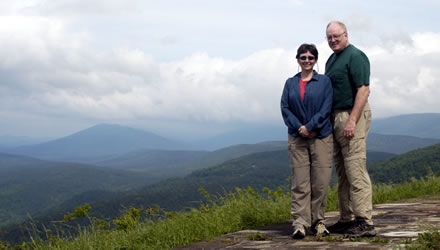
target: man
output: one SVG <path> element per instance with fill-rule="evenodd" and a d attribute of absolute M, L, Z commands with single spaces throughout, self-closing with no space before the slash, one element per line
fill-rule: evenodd
<path fill-rule="evenodd" d="M 339 183 L 338 190 L 340 217 L 339 221 L 328 228 L 331 233 L 338 233 L 351 234 L 357 236 L 375 236 L 376 232 L 372 220 L 372 185 L 366 167 L 366 141 L 371 122 L 371 111 L 368 103 L 369 89 L 370 65 L 367 56 L 361 51 L 349 43 L 346 26 L 342 22 L 334 21 L 327 25 L 326 34 L 329 46 L 334 52 L 327 60 L 325 74 L 331 79 L 333 87 L 333 113 L 332 117 L 334 128 L 334 160 Z"/>

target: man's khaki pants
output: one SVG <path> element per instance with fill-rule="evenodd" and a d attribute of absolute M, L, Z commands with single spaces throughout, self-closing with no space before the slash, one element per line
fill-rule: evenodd
<path fill-rule="evenodd" d="M 371 122 L 371 110 L 367 102 L 356 124 L 356 129 L 354 137 L 350 140 L 344 138 L 344 128 L 350 114 L 351 110 L 337 110 L 333 112 L 334 126 L 334 155 L 335 167 L 339 182 L 338 189 L 338 193 L 340 216 L 340 221 L 345 222 L 350 221 L 356 218 L 365 220 L 367 224 L 373 225 L 372 216 L 372 187 L 369 175 L 366 168 L 366 142 Z"/>
<path fill-rule="evenodd" d="M 323 139 L 315 138 L 311 139 L 300 137 L 294 137 L 289 134 L 288 141 L 288 150 L 290 158 L 292 170 L 292 187 L 291 191 L 292 197 L 292 202 L 291 213 L 293 217 L 293 226 L 301 225 L 305 227 L 309 227 L 313 226 L 318 222 L 325 219 L 325 210 L 330 179 L 332 171 L 333 143 L 333 134 Z"/>

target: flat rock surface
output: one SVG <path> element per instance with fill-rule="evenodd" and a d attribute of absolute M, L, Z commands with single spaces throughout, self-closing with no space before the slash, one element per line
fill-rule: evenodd
<path fill-rule="evenodd" d="M 267 226 L 253 230 L 245 230 L 224 235 L 210 241 L 200 242 L 194 243 L 177 249 L 392 249 L 399 245 L 414 239 L 422 232 L 427 225 L 440 226 L 440 199 L 435 200 L 423 200 L 414 202 L 392 203 L 375 205 L 373 209 L 373 219 L 377 232 L 377 236 L 373 238 L 349 238 L 339 234 L 333 234 L 329 237 L 322 238 L 318 238 L 314 236 L 308 236 L 302 240 L 295 240 L 290 237 L 293 232 L 291 221 Z M 326 214 L 325 225 L 331 225 L 339 219 L 338 212 L 330 212 Z M 252 240 L 249 238 L 256 238 Z"/>

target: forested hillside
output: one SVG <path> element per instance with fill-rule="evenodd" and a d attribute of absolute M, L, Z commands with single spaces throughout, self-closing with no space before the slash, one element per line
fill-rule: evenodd
<path fill-rule="evenodd" d="M 249 185 L 260 192 L 264 186 L 273 189 L 281 187 L 288 191 L 289 186 L 289 178 L 291 174 L 287 150 L 277 150 L 253 153 L 236 158 L 206 169 L 197 170 L 187 176 L 169 179 L 150 185 L 145 186 L 135 191 L 119 193 L 104 191 L 89 191 L 75 196 L 49 211 L 43 216 L 33 219 L 36 223 L 48 225 L 51 221 L 60 220 L 67 211 L 71 211 L 72 207 L 87 202 L 91 203 L 92 207 L 91 215 L 96 217 L 109 219 L 118 217 L 124 208 L 133 207 L 141 207 L 146 208 L 158 205 L 167 210 L 180 210 L 199 206 L 204 197 L 199 192 L 200 186 L 212 194 L 224 194 L 238 187 L 245 188 Z M 368 152 L 368 168 L 374 183 L 396 183 L 408 180 L 412 177 L 423 177 L 431 170 L 435 173 L 440 174 L 439 168 L 440 144 L 399 155 L 380 152 Z M 6 229 L 10 238 L 19 237 L 17 226 L 12 226 Z"/>
<path fill-rule="evenodd" d="M 184 177 L 168 179 L 154 184 L 145 186 L 137 191 L 120 194 L 116 199 L 93 203 L 94 210 L 97 216 L 108 218 L 117 216 L 123 207 L 150 207 L 157 204 L 168 210 L 178 210 L 196 206 L 203 199 L 198 190 L 201 186 L 212 194 L 222 194 L 233 190 L 237 187 L 243 187 L 252 186 L 254 189 L 259 190 L 264 187 L 275 188 L 280 187 L 289 188 L 291 171 L 287 150 L 277 150 L 250 154 L 230 160 L 216 166 L 196 171 Z M 93 201 L 96 195 L 104 195 L 99 193 L 86 193 L 92 199 L 88 200 L 78 195 L 72 199 L 67 201 L 60 206 L 60 210 L 69 210 L 74 206 L 79 205 L 78 200 L 85 202 L 89 202 Z M 380 152 L 368 152 L 369 162 L 374 162 L 395 156 L 394 155 Z"/>
<path fill-rule="evenodd" d="M 151 180 L 147 174 L 142 174 L 111 169 L 105 169 L 84 164 L 43 161 L 35 158 L 10 155 L 0 153 L 0 227 L 9 223 L 17 223 L 24 219 L 29 215 L 33 216 L 39 214 L 46 209 L 55 207 L 74 196 L 90 190 L 125 191 L 142 185 Z"/>
<path fill-rule="evenodd" d="M 167 210 L 180 210 L 199 206 L 205 197 L 199 193 L 199 188 L 202 187 L 213 195 L 222 195 L 239 187 L 245 188 L 249 186 L 260 192 L 264 186 L 273 189 L 281 186 L 285 190 L 289 189 L 291 173 L 287 151 L 283 150 L 269 151 L 250 154 L 228 161 L 213 167 L 196 171 L 184 177 L 168 179 L 155 184 L 146 186 L 134 192 L 116 193 L 101 191 L 91 191 L 73 197 L 57 207 L 47 212 L 45 216 L 34 218 L 34 222 L 48 225 L 52 221 L 61 219 L 65 213 L 78 205 L 88 202 L 92 205 L 91 215 L 100 218 L 113 218 L 118 217 L 124 208 L 133 207 L 141 207 L 145 208 L 152 207 L 156 204 Z M 392 154 L 377 152 L 369 152 L 370 161 L 376 161 L 393 156 Z M 10 232 L 8 238 L 15 238 L 20 236 L 17 227 L 9 227 L 6 231 Z"/>
<path fill-rule="evenodd" d="M 426 176 L 431 172 L 438 176 L 440 175 L 440 144 L 436 144 L 422 149 L 416 150 L 373 164 L 368 165 L 368 169 L 372 178 L 375 183 L 399 183 L 408 181 L 412 178 L 418 178 Z"/>

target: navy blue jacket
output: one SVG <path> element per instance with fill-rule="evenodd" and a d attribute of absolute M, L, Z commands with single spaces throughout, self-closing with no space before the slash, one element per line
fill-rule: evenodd
<path fill-rule="evenodd" d="M 281 110 L 284 121 L 288 129 L 288 133 L 293 136 L 299 136 L 298 129 L 304 124 L 309 132 L 315 131 L 318 135 L 317 137 L 321 139 L 326 137 L 332 133 L 332 126 L 330 118 L 332 106 L 333 92 L 331 81 L 327 76 L 314 72 L 313 76 L 306 86 L 304 98 L 304 103 L 301 99 L 299 83 L 301 75 L 300 72 L 286 81 L 281 99 Z"/>

